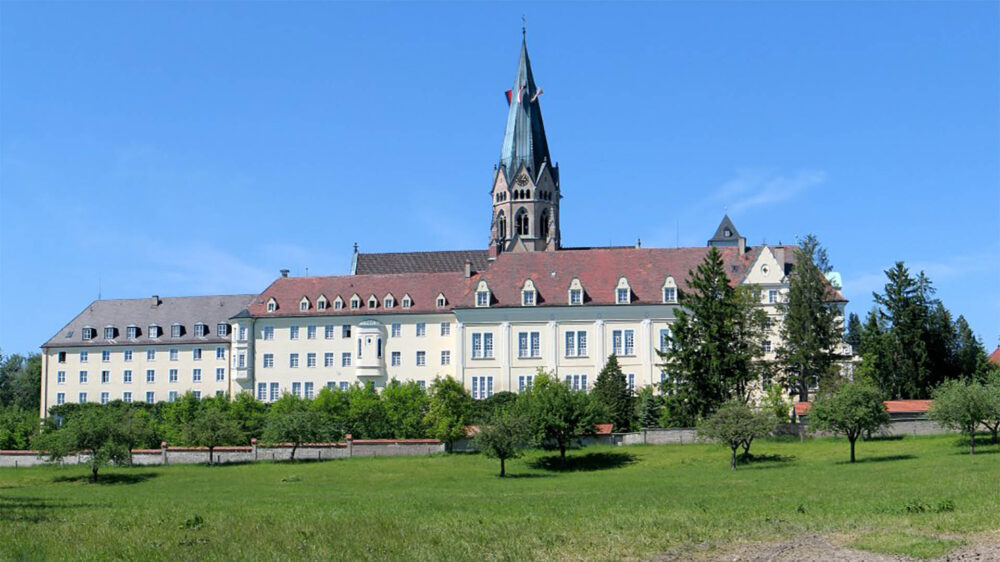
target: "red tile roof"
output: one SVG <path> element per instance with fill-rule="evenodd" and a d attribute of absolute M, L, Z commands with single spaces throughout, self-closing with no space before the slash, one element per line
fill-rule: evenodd
<path fill-rule="evenodd" d="M 391 253 L 359 253 L 356 257 L 356 275 L 381 274 L 419 273 L 464 272 L 465 261 L 471 262 L 473 271 L 482 271 L 488 266 L 489 250 L 459 250 L 457 251 L 434 251 Z"/>
<path fill-rule="evenodd" d="M 608 435 L 612 434 L 613 424 L 595 424 L 595 435 Z"/>
<path fill-rule="evenodd" d="M 888 413 L 892 414 L 915 413 L 924 413 L 928 412 L 933 402 L 932 400 L 896 400 L 892 401 L 885 401 L 885 403 Z M 808 414 L 811 406 L 811 402 L 799 402 L 794 404 L 795 414 L 799 416 Z"/>
<path fill-rule="evenodd" d="M 1000 365 L 1000 346 L 995 350 L 991 353 L 988 358 L 990 362 L 996 365 Z"/>

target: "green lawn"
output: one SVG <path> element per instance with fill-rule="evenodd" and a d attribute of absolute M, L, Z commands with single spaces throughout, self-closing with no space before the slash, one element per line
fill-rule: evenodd
<path fill-rule="evenodd" d="M 858 443 L 859 463 L 848 465 L 846 440 L 754 443 L 754 452 L 765 459 L 728 471 L 728 450 L 712 445 L 593 447 L 570 451 L 570 470 L 558 470 L 547 452 L 536 451 L 507 465 L 511 478 L 497 478 L 498 462 L 475 455 L 341 460 L 315 463 L 105 469 L 108 484 L 88 484 L 85 467 L 0 469 L 0 559 L 122 558 L 129 559 L 309 558 L 368 559 L 604 559 L 645 558 L 667 550 L 699 544 L 772 539 L 810 531 L 847 536 L 855 547 L 929 557 L 947 552 L 971 533 L 1000 527 L 1000 456 L 991 445 L 971 459 L 955 435 Z"/>

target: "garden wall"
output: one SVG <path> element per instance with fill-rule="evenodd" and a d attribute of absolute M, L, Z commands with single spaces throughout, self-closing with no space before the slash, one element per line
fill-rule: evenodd
<path fill-rule="evenodd" d="M 445 452 L 444 444 L 433 439 L 387 440 L 352 440 L 349 435 L 345 442 L 309 444 L 302 445 L 295 449 L 295 460 L 323 460 L 354 457 L 422 456 Z M 279 444 L 268 446 L 259 446 L 255 441 L 251 446 L 231 447 L 215 447 L 213 454 L 213 462 L 221 464 L 287 460 L 291 458 L 293 447 L 289 444 Z M 159 449 L 137 449 L 132 451 L 133 465 L 196 464 L 209 462 L 209 452 L 207 448 L 195 447 L 170 447 L 165 444 Z M 0 467 L 22 467 L 39 465 L 47 463 L 47 458 L 39 455 L 38 451 L 0 451 Z M 87 463 L 89 456 L 84 453 L 64 457 L 61 462 L 65 465 Z"/>

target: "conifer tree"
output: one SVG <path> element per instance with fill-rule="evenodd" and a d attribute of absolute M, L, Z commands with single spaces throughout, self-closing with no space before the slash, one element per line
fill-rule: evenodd
<path fill-rule="evenodd" d="M 861 341 L 862 325 L 858 315 L 853 312 L 849 314 L 846 333 L 844 339 L 847 344 L 851 345 L 855 354 L 859 353 Z"/>
<path fill-rule="evenodd" d="M 635 409 L 635 398 L 619 365 L 616 355 L 612 354 L 596 379 L 592 392 L 593 398 L 604 411 L 608 421 L 612 423 L 615 431 L 624 432 L 631 430 Z"/>

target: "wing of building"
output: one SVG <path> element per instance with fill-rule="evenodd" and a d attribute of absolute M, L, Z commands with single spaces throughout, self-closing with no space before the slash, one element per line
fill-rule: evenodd
<path fill-rule="evenodd" d="M 631 385 L 637 388 L 662 381 L 657 351 L 663 349 L 689 276 L 712 246 L 719 250 L 731 283 L 757 285 L 762 305 L 777 319 L 794 261 L 793 246 L 749 246 L 728 215 L 724 217 L 705 246 L 685 248 L 563 248 L 560 218 L 561 190 L 559 168 L 550 155 L 540 108 L 541 89 L 536 84 L 524 42 L 510 91 L 506 126 L 489 191 L 491 215 L 486 249 L 361 254 L 356 247 L 348 276 L 289 277 L 287 270 L 260 294 L 95 301 L 44 345 L 42 409 L 66 402 L 125 400 L 170 400 L 189 390 L 204 394 L 249 392 L 268 402 L 287 392 L 310 398 L 323 386 L 343 388 L 360 382 L 383 386 L 393 378 L 427 384 L 437 377 L 451 376 L 463 382 L 478 400 L 501 391 L 521 391 L 530 386 L 539 368 L 554 373 L 577 389 L 589 389 L 610 354 L 616 355 Z M 777 327 L 772 338 L 762 343 L 769 358 L 777 344 Z M 832 286 L 830 302 L 842 308 L 846 299 Z"/>

